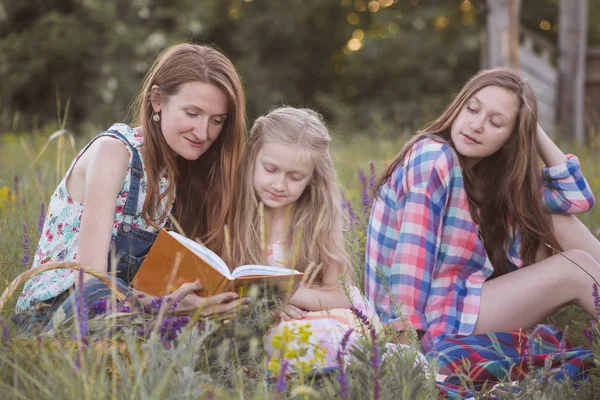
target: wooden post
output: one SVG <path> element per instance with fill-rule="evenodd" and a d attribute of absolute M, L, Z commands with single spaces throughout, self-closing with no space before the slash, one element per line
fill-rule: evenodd
<path fill-rule="evenodd" d="M 487 0 L 488 11 L 486 28 L 485 67 L 490 68 L 500 66 L 510 66 L 514 68 L 518 68 L 519 27 L 521 0 Z"/>
<path fill-rule="evenodd" d="M 585 86 L 587 39 L 587 0 L 560 0 L 558 41 L 559 53 L 558 67 L 559 71 L 558 100 L 558 108 L 557 113 L 561 130 L 561 134 L 575 140 L 580 146 L 585 140 L 584 122 L 585 114 Z"/>

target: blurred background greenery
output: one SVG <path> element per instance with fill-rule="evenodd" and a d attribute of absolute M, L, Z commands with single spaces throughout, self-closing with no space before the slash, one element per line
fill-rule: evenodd
<path fill-rule="evenodd" d="M 159 51 L 169 44 L 186 41 L 212 43 L 224 51 L 239 69 L 247 88 L 249 121 L 274 106 L 283 104 L 309 106 L 322 112 L 334 128 L 344 136 L 358 132 L 384 138 L 413 131 L 435 116 L 466 80 L 480 68 L 483 27 L 487 11 L 485 0 L 120 0 L 0 0 L 0 132 L 38 130 L 57 122 L 57 104 L 63 108 L 69 99 L 67 126 L 74 132 L 89 134 L 114 122 L 126 120 L 128 107 L 148 67 Z M 521 24 L 556 43 L 559 0 L 527 0 L 521 7 Z M 589 46 L 600 46 L 600 1 L 589 1 Z"/>

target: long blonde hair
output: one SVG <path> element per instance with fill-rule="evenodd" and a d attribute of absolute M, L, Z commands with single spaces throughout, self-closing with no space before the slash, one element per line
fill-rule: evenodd
<path fill-rule="evenodd" d="M 149 224 L 157 220 L 157 205 L 164 196 L 173 196 L 176 188 L 177 195 L 173 214 L 189 237 L 198 237 L 208 246 L 219 253 L 223 251 L 225 242 L 223 228 L 233 204 L 233 192 L 236 185 L 236 173 L 241 157 L 245 136 L 245 98 L 241 80 L 232 62 L 224 55 L 215 49 L 208 46 L 195 44 L 178 44 L 168 48 L 160 54 L 147 74 L 134 106 L 134 123 L 142 126 L 144 138 L 144 155 L 148 186 L 147 195 L 143 207 L 143 216 Z M 191 162 L 170 152 L 159 125 L 152 122 L 152 88 L 155 84 L 165 96 L 176 95 L 182 84 L 195 81 L 212 84 L 221 89 L 228 98 L 228 117 L 218 138 L 202 156 Z M 160 174 L 164 167 L 173 184 L 159 197 L 158 185 Z"/>
<path fill-rule="evenodd" d="M 314 284 L 322 284 L 325 270 L 332 262 L 340 266 L 341 272 L 345 272 L 349 266 L 348 257 L 344 247 L 342 227 L 344 219 L 341 191 L 329 151 L 330 135 L 320 115 L 313 110 L 282 107 L 273 110 L 266 115 L 258 118 L 252 127 L 239 170 L 239 190 L 236 196 L 235 216 L 232 225 L 232 266 L 250 263 L 266 264 L 265 239 L 261 234 L 261 224 L 270 224 L 266 214 L 266 221 L 261 221 L 261 205 L 253 184 L 256 160 L 261 147 L 268 142 L 275 142 L 303 149 L 314 163 L 314 172 L 305 190 L 296 202 L 290 207 L 286 223 L 285 245 L 286 259 L 290 268 L 305 271 L 312 265 L 316 268 Z"/>
<path fill-rule="evenodd" d="M 537 139 L 537 103 L 532 86 L 515 71 L 509 68 L 495 68 L 479 72 L 469 80 L 439 118 L 426 126 L 412 139 L 403 148 L 379 176 L 374 187 L 374 194 L 389 179 L 397 166 L 401 164 L 415 142 L 427 136 L 448 143 L 455 151 L 461 164 L 472 217 L 480 226 L 486 252 L 494 268 L 494 276 L 499 276 L 509 272 L 506 265 L 509 233 L 521 232 L 521 258 L 526 266 L 535 262 L 537 253 L 540 247 L 546 256 L 552 255 L 552 250 L 543 244 L 549 244 L 556 249 L 561 249 L 555 236 L 550 216 L 545 212 L 540 198 L 541 174 L 538 166 L 539 154 Z M 504 146 L 495 153 L 479 162 L 472 170 L 465 167 L 464 157 L 458 153 L 451 139 L 450 130 L 459 113 L 471 97 L 487 86 L 497 86 L 503 88 L 516 95 L 519 101 L 519 107 L 513 132 Z M 479 177 L 482 188 L 481 196 L 477 196 L 474 186 L 475 176 Z"/>

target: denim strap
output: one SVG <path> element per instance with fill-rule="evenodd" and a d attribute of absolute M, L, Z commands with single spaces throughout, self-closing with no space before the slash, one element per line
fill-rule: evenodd
<path fill-rule="evenodd" d="M 106 133 L 110 133 L 118 137 L 126 143 L 131 150 L 132 157 L 131 174 L 128 195 L 123 211 L 124 216 L 124 222 L 129 223 L 130 224 L 136 214 L 140 188 L 141 184 L 141 179 L 143 176 L 143 168 L 140 156 L 138 151 L 119 131 L 110 130 Z"/>

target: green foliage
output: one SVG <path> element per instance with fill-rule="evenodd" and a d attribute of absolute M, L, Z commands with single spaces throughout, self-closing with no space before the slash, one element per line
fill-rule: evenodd
<path fill-rule="evenodd" d="M 472 7 L 467 20 L 459 2 L 442 3 L 430 1 L 416 2 L 382 1 L 377 10 L 368 9 L 366 1 L 315 0 L 278 2 L 263 0 L 246 1 L 236 0 L 112 1 L 78 0 L 39 2 L 23 2 L 19 0 L 2 0 L 0 17 L 5 23 L 0 26 L 0 100 L 3 109 L 0 131 L 37 128 L 54 120 L 58 93 L 62 102 L 69 98 L 72 104 L 68 126 L 77 126 L 85 121 L 104 126 L 115 120 L 126 120 L 128 107 L 151 60 L 167 45 L 183 41 L 215 43 L 235 62 L 243 77 L 247 88 L 249 117 L 254 117 L 279 104 L 313 106 L 346 131 L 352 131 L 376 121 L 406 124 L 413 129 L 440 108 L 439 96 L 454 92 L 462 82 L 478 68 L 479 11 Z M 359 48 L 349 43 L 357 35 L 361 35 Z M 16 115 L 27 115 L 29 118 L 12 118 Z"/>
<path fill-rule="evenodd" d="M 84 122 L 107 127 L 114 121 L 127 121 L 128 108 L 150 63 L 163 48 L 177 42 L 190 41 L 215 44 L 231 58 L 241 72 L 247 90 L 248 114 L 251 119 L 280 104 L 318 108 L 344 134 L 366 131 L 381 137 L 395 136 L 399 129 L 415 130 L 439 113 L 449 98 L 479 67 L 482 30 L 487 9 L 485 1 L 383 0 L 300 0 L 280 1 L 258 0 L 118 0 L 106 2 L 95 0 L 36 1 L 0 0 L 0 130 L 0 131 L 36 129 L 56 120 L 57 94 L 61 105 L 70 98 L 69 126 L 80 128 Z M 522 24 L 555 42 L 559 0 L 529 0 L 522 3 Z M 589 46 L 600 43 L 600 2 L 589 1 Z M 540 28 L 541 20 L 549 20 L 550 30 Z"/>

